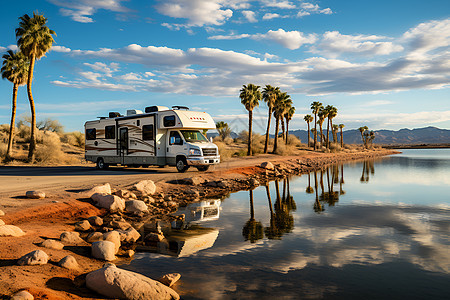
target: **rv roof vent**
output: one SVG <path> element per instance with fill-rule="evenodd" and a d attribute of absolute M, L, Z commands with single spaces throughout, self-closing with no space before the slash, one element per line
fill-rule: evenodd
<path fill-rule="evenodd" d="M 127 116 L 140 114 L 144 113 L 140 110 L 127 110 Z"/>
<path fill-rule="evenodd" d="M 183 106 L 172 106 L 173 109 L 181 110 L 181 109 L 185 110 L 189 110 L 189 107 Z"/>
<path fill-rule="evenodd" d="M 121 117 L 119 116 L 121 116 L 119 112 L 109 112 L 109 118 Z"/>
<path fill-rule="evenodd" d="M 163 106 L 150 106 L 145 108 L 145 113 L 149 113 L 161 111 L 167 110 L 170 108 Z"/>
<path fill-rule="evenodd" d="M 107 118 L 108 117 L 96 117 L 99 118 L 101 120 L 103 120 Z"/>

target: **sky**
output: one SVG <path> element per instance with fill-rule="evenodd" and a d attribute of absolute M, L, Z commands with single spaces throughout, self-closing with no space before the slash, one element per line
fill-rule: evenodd
<path fill-rule="evenodd" d="M 373 130 L 385 129 L 418 128 L 429 126 L 450 129 L 450 0 L 417 1 L 381 0 L 376 1 L 344 0 L 303 1 L 297 0 L 79 0 L 26 0 L 4 2 L 0 17 L 0 53 L 17 49 L 15 33 L 20 16 L 38 11 L 48 19 L 48 27 L 57 33 L 52 50 L 36 62 L 32 87 L 38 120 L 58 119 L 67 131 L 83 130 L 84 122 L 117 111 L 125 115 L 127 109 L 141 109 L 154 105 L 182 105 L 211 114 L 215 121 L 225 121 L 237 132 L 246 129 L 248 122 L 248 113 L 240 102 L 239 91 L 243 86 L 252 83 L 263 87 L 268 84 L 279 87 L 291 96 L 296 112 L 290 124 L 290 129 L 307 129 L 303 116 L 311 113 L 310 103 L 316 101 L 339 108 L 334 124 L 344 123 L 346 130 L 366 125 Z M 12 84 L 6 80 L 0 80 L 0 124 L 9 123 L 11 111 Z M 264 134 L 267 120 L 267 106 L 262 100 L 254 112 L 254 131 Z M 18 90 L 18 117 L 31 115 L 25 86 Z"/>

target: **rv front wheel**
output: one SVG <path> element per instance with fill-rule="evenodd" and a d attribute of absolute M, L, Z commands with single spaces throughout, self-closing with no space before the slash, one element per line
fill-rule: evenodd
<path fill-rule="evenodd" d="M 108 164 L 104 163 L 104 160 L 101 158 L 100 157 L 97 161 L 96 166 L 97 169 L 103 170 L 108 168 Z"/>
<path fill-rule="evenodd" d="M 183 158 L 178 158 L 176 162 L 176 167 L 178 172 L 183 173 L 190 167 L 187 164 L 185 159 Z"/>

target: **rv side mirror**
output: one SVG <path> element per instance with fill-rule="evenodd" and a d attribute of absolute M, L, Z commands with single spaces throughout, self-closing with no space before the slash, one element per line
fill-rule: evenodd
<path fill-rule="evenodd" d="M 175 143 L 175 138 L 173 135 L 171 138 L 170 136 L 170 141 L 169 142 L 171 145 Z"/>

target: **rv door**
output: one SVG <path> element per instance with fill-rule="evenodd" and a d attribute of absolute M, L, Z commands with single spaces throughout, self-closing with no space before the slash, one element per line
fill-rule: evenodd
<path fill-rule="evenodd" d="M 121 164 L 125 164 L 124 158 L 128 153 L 129 143 L 128 132 L 128 128 L 124 127 L 120 128 L 119 129 L 118 146 L 118 150 L 120 158 Z"/>

